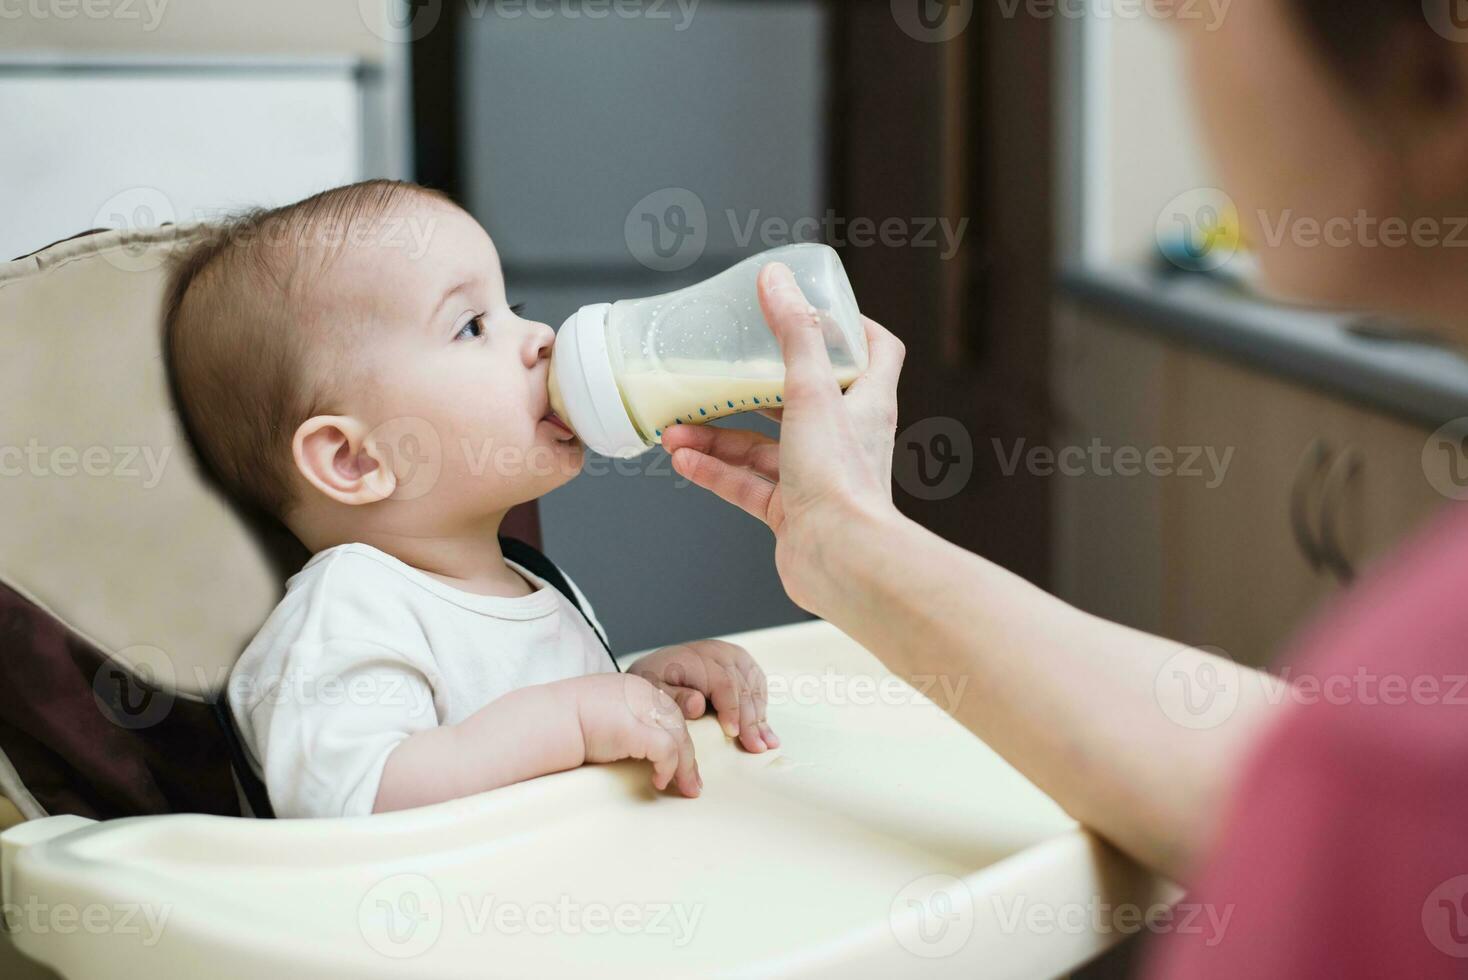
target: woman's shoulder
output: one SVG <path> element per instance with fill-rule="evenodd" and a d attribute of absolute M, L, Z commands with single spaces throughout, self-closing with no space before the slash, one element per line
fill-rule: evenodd
<path fill-rule="evenodd" d="M 1300 648 L 1300 654 L 1277 670 L 1291 681 L 1289 706 L 1254 749 L 1208 863 L 1192 890 L 1202 908 L 1229 912 L 1228 935 L 1168 937 L 1150 975 L 1185 976 L 1449 976 L 1468 948 L 1451 903 L 1468 903 L 1468 878 L 1453 877 L 1468 868 L 1468 837 L 1461 832 L 1468 795 L 1468 559 L 1468 507 L 1457 507 L 1438 518 L 1336 603 Z"/>

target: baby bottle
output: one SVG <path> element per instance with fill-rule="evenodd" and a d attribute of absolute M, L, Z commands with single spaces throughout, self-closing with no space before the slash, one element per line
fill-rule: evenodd
<path fill-rule="evenodd" d="M 584 306 L 563 324 L 553 348 L 549 384 L 550 407 L 591 450 L 610 457 L 633 457 L 658 444 L 664 429 L 675 423 L 703 423 L 735 413 L 782 406 L 784 391 L 784 364 L 778 342 L 766 323 L 757 296 L 756 281 L 760 268 L 774 261 L 786 264 L 819 316 L 830 360 L 843 390 L 869 366 L 866 338 L 852 289 L 835 250 L 820 244 L 793 244 L 760 253 L 699 284 L 662 295 Z"/>

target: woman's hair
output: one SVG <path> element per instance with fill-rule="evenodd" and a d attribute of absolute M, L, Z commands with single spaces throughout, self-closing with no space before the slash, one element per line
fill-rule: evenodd
<path fill-rule="evenodd" d="M 1455 43 L 1434 31 L 1423 0 L 1287 0 L 1291 11 L 1308 36 L 1317 43 L 1329 64 L 1351 84 L 1369 84 L 1380 60 L 1395 49 L 1386 42 L 1400 36 L 1402 31 L 1411 31 L 1436 44 Z M 1460 0 L 1428 0 L 1428 4 L 1441 3 L 1444 20 L 1448 17 L 1450 6 Z M 1468 34 L 1468 23 L 1463 28 Z"/>

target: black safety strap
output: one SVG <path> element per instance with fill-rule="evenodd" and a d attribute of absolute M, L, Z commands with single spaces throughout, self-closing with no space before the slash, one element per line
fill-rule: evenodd
<path fill-rule="evenodd" d="M 620 673 L 620 667 L 606 639 L 582 606 L 569 582 L 555 564 L 541 552 L 520 540 L 500 535 L 499 540 L 504 558 L 519 565 L 556 588 L 581 614 L 601 642 L 616 670 Z"/>
<path fill-rule="evenodd" d="M 247 756 L 225 696 L 222 692 L 218 697 L 210 702 L 210 706 L 224 736 L 233 770 L 255 817 L 273 818 L 274 814 L 265 785 L 249 764 Z"/>

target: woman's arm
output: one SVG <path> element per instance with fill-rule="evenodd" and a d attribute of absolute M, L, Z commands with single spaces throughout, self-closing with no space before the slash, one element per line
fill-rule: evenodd
<path fill-rule="evenodd" d="M 848 545 L 829 554 L 827 618 L 879 656 L 896 673 L 907 678 L 938 678 L 940 691 L 962 691 L 962 697 L 945 708 L 1077 818 L 1150 867 L 1181 881 L 1209 841 L 1248 748 L 1284 698 L 1284 682 L 1206 653 L 1085 614 L 996 565 L 947 542 L 894 512 L 853 525 Z"/>
<path fill-rule="evenodd" d="M 1179 879 L 1208 840 L 1246 751 L 1286 694 L 1284 683 L 1205 653 L 1086 615 L 982 558 L 946 542 L 903 517 L 891 503 L 890 468 L 902 345 L 880 325 L 867 321 L 872 364 L 843 397 L 832 373 L 816 317 L 784 267 L 770 266 L 760 274 L 761 303 L 786 357 L 787 378 L 780 442 L 738 430 L 678 425 L 664 432 L 677 472 L 768 523 L 777 536 L 777 567 L 792 599 L 860 641 L 901 677 L 946 679 L 962 699 L 943 706 L 1080 820 L 1141 861 Z"/>

